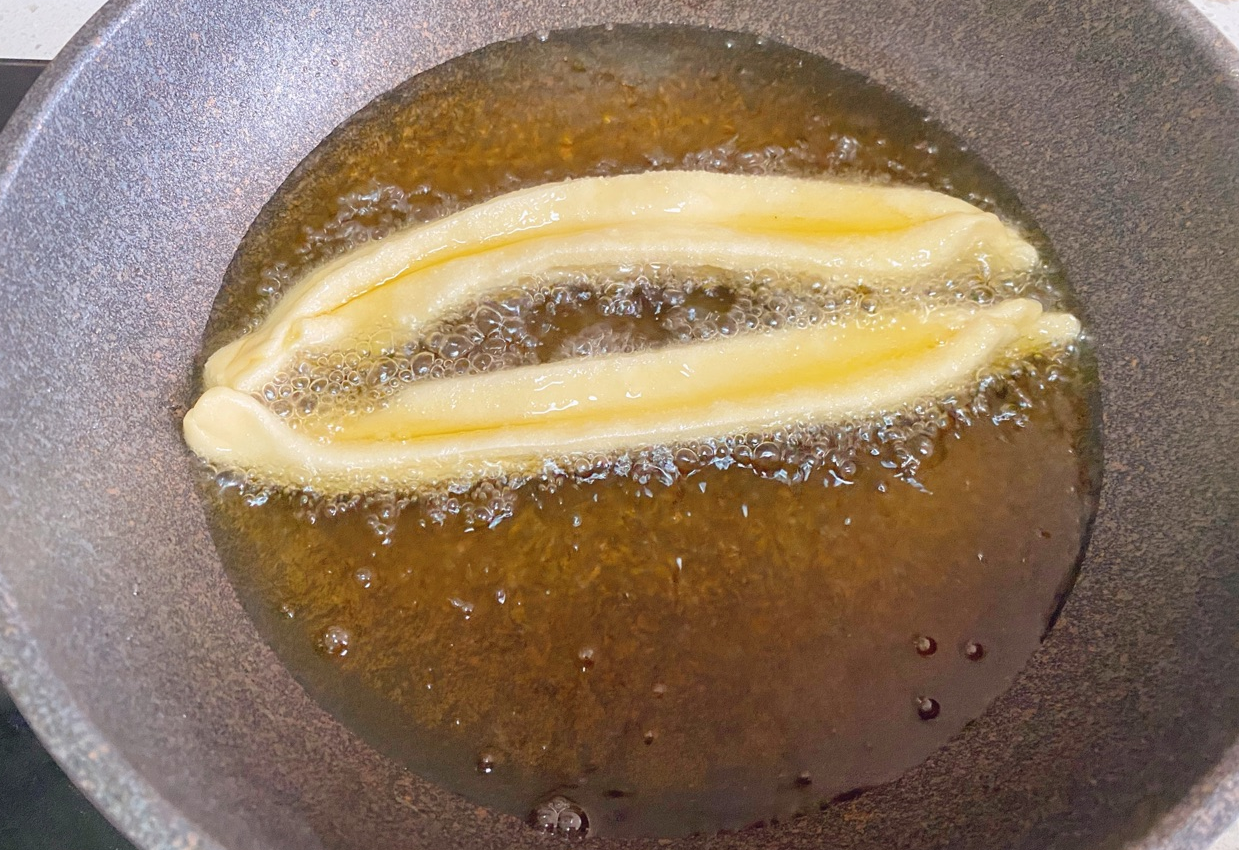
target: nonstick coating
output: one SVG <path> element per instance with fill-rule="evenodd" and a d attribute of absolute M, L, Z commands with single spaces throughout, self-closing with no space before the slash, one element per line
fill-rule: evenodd
<path fill-rule="evenodd" d="M 1083 0 L 1023 4 L 998 0 L 813 2 L 511 2 L 140 0 L 109 5 L 52 65 L 0 141 L 0 541 L 0 670 L 21 708 L 73 777 L 142 846 L 188 848 L 533 848 L 559 843 L 430 786 L 385 760 L 313 704 L 257 636 L 216 560 L 179 434 L 196 348 L 224 269 L 251 220 L 291 169 L 337 124 L 379 92 L 453 55 L 526 32 L 608 22 L 682 22 L 756 32 L 830 57 L 899 91 L 965 139 L 1011 185 L 1054 242 L 1096 328 L 1104 395 L 1105 482 L 1101 508 L 1079 584 L 1050 638 L 1013 689 L 947 748 L 901 780 L 792 823 L 676 844 L 717 848 L 1200 848 L 1239 814 L 1239 552 L 1235 423 L 1239 380 L 1239 57 L 1185 4 Z"/>

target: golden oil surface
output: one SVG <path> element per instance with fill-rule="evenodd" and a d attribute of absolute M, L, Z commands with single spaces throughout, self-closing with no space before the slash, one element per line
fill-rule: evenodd
<path fill-rule="evenodd" d="M 925 402 L 880 422 L 809 428 L 599 459 L 539 480 L 488 482 L 461 493 L 389 494 L 328 503 L 204 473 L 202 490 L 221 554 L 247 607 L 290 669 L 322 703 L 373 745 L 453 790 L 562 834 L 681 835 L 785 818 L 854 790 L 891 780 L 921 762 L 1006 689 L 1041 639 L 1071 581 L 1094 504 L 1096 458 L 1089 372 L 1072 352 L 996 369 L 966 395 Z M 1004 186 L 959 143 L 892 95 L 819 59 L 745 36 L 671 28 L 615 28 L 527 39 L 488 48 L 415 78 L 350 119 L 291 176 L 246 237 L 221 292 L 204 352 L 243 332 L 307 269 L 360 242 L 519 187 L 575 176 L 671 167 L 836 176 L 923 185 L 961 195 L 1022 225 L 1044 251 L 1045 245 Z M 793 298 L 776 274 L 635 267 L 515 283 L 511 292 L 451 318 L 390 362 L 307 357 L 304 386 L 291 374 L 265 390 L 295 418 L 300 405 L 380 403 L 389 381 L 429 380 L 607 351 L 631 350 L 793 322 L 848 320 L 885 307 L 887 295 L 855 288 Z M 1049 265 L 1022 280 L 942 280 L 936 298 L 982 302 L 1019 294 L 1070 307 L 1064 281 Z M 344 389 L 310 391 L 317 369 Z"/>

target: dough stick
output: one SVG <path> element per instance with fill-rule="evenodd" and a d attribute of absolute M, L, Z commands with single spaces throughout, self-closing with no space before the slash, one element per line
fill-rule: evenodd
<path fill-rule="evenodd" d="M 330 436 L 292 429 L 257 399 L 230 387 L 209 388 L 185 419 L 185 437 L 194 451 L 218 467 L 242 470 L 263 482 L 329 494 L 418 489 L 501 475 L 536 475 L 557 459 L 765 431 L 798 423 L 830 424 L 869 417 L 921 399 L 968 388 L 979 369 L 998 360 L 1073 341 L 1079 335 L 1079 321 L 1067 314 L 1044 314 L 1036 301 L 1015 298 L 986 308 L 905 309 L 877 322 L 792 328 L 635 353 L 577 359 L 465 377 L 430 380 L 405 387 L 384 410 L 339 421 Z"/>
<path fill-rule="evenodd" d="M 996 274 L 1033 267 L 1037 251 L 995 216 L 958 199 L 927 190 L 769 176 L 730 175 L 705 172 L 647 172 L 641 174 L 573 180 L 514 192 L 363 246 L 311 273 L 288 291 L 256 330 L 215 352 L 205 366 L 204 383 L 255 394 L 307 349 L 337 348 L 382 329 L 399 329 L 410 335 L 447 313 L 513 284 L 520 277 L 553 271 L 630 263 L 660 263 L 682 267 L 714 265 L 739 271 L 769 269 L 851 283 L 929 285 L 955 270 L 983 264 Z"/>

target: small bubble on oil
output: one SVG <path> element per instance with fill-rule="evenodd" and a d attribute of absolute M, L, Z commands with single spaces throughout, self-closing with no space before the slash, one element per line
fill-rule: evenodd
<path fill-rule="evenodd" d="M 495 757 L 487 751 L 479 755 L 475 766 L 478 774 L 485 775 L 489 775 L 493 773 L 495 769 Z"/>
<path fill-rule="evenodd" d="M 222 492 L 231 489 L 239 489 L 243 487 L 245 483 L 245 478 L 243 474 L 237 471 L 231 470 L 226 470 L 217 474 L 215 478 L 216 485 Z"/>
<path fill-rule="evenodd" d="M 585 672 L 593 668 L 596 662 L 595 651 L 593 647 L 585 647 L 578 651 L 578 661 L 582 672 Z"/>
<path fill-rule="evenodd" d="M 927 657 L 931 656 L 936 652 L 937 644 L 935 640 L 931 637 L 923 635 L 919 635 L 914 638 L 913 645 L 917 653 L 923 657 Z"/>
<path fill-rule="evenodd" d="M 782 450 L 778 444 L 770 441 L 766 441 L 758 445 L 752 452 L 751 462 L 755 470 L 762 474 L 768 475 L 778 471 L 782 464 Z"/>
<path fill-rule="evenodd" d="M 572 801 L 562 796 L 556 796 L 536 807 L 530 817 L 530 823 L 536 830 L 569 839 L 583 839 L 588 833 L 589 819 L 584 809 Z"/>
<path fill-rule="evenodd" d="M 684 448 L 679 450 L 675 453 L 673 462 L 677 469 L 683 474 L 687 474 L 696 468 L 699 463 L 699 458 L 696 452 L 688 448 Z"/>
<path fill-rule="evenodd" d="M 985 656 L 986 651 L 983 645 L 974 641 L 968 643 L 964 648 L 964 657 L 971 661 L 980 661 Z"/>
<path fill-rule="evenodd" d="M 323 633 L 320 640 L 320 645 L 323 652 L 330 656 L 343 657 L 348 654 L 353 637 L 350 631 L 342 626 L 334 625 L 327 628 Z"/>
<path fill-rule="evenodd" d="M 803 771 L 796 777 L 795 782 L 796 786 L 804 788 L 812 785 L 812 774 L 808 771 Z"/>
<path fill-rule="evenodd" d="M 916 707 L 917 713 L 920 719 L 926 721 L 935 719 L 940 714 L 940 705 L 937 700 L 929 697 L 920 697 L 916 702 Z"/>

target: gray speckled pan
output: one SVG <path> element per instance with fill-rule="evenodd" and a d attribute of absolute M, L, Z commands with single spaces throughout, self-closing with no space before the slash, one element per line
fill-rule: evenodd
<path fill-rule="evenodd" d="M 1056 245 L 1097 329 L 1104 386 L 1106 474 L 1102 504 L 1083 575 L 1055 630 L 1013 690 L 930 762 L 893 784 L 789 824 L 678 844 L 716 848 L 1202 848 L 1239 814 L 1239 470 L 1235 435 L 1239 368 L 1239 58 L 1185 4 L 1113 0 L 1025 3 L 997 0 L 755 3 L 724 0 L 484 3 L 137 0 L 110 4 L 52 65 L 0 142 L 0 671 L 23 711 L 73 777 L 139 845 L 184 848 L 525 848 L 558 843 L 428 785 L 380 757 L 311 702 L 258 637 L 215 559 L 178 431 L 196 349 L 223 271 L 251 220 L 285 176 L 334 126 L 381 91 L 453 55 L 525 32 L 611 21 L 676 21 L 758 32 L 835 59 L 901 92 L 967 140 L 1013 187 Z"/>

